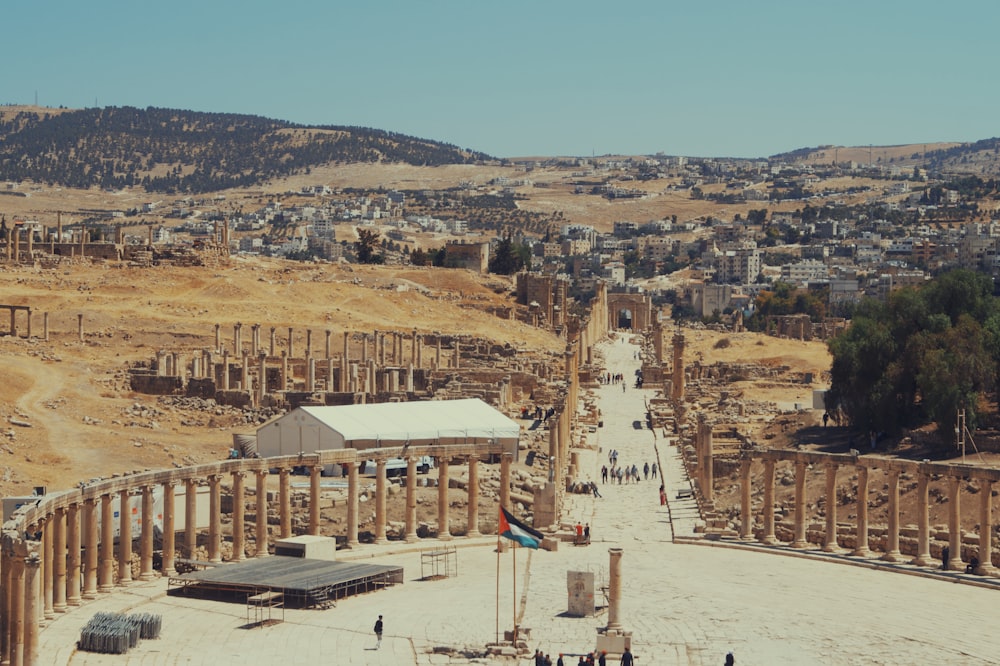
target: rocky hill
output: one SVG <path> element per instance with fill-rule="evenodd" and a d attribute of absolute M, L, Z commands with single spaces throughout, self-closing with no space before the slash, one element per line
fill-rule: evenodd
<path fill-rule="evenodd" d="M 486 154 L 463 150 L 451 145 L 371 128 L 331 126 L 307 126 L 255 116 L 154 108 L 111 107 L 76 110 L 52 110 L 24 107 L 5 107 L 0 115 L 0 180 L 34 182 L 84 189 L 94 187 L 106 189 L 141 186 L 148 192 L 201 193 L 254 185 L 270 179 L 306 173 L 316 166 L 340 163 L 399 163 L 430 166 L 473 163 L 491 159 Z"/>

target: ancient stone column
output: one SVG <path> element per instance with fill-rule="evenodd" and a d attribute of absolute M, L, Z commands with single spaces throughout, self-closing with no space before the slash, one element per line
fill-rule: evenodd
<path fill-rule="evenodd" d="M 40 558 L 36 549 L 30 549 L 27 556 L 23 560 L 24 564 L 23 597 L 24 601 L 23 622 L 24 635 L 23 644 L 23 666 L 35 666 L 40 663 L 38 654 L 39 642 L 39 599 Z"/>
<path fill-rule="evenodd" d="M 888 474 L 888 526 L 886 552 L 881 559 L 891 562 L 903 561 L 899 547 L 899 469 L 889 469 Z"/>
<path fill-rule="evenodd" d="M 448 492 L 449 486 L 449 459 L 444 456 L 437 458 L 439 476 L 438 497 L 438 539 L 443 540 L 450 540 L 452 537 L 450 533 Z"/>
<path fill-rule="evenodd" d="M 84 342 L 83 321 L 83 314 L 78 314 L 78 342 Z"/>
<path fill-rule="evenodd" d="M 471 455 L 468 459 L 468 468 L 469 474 L 467 492 L 468 496 L 467 537 L 478 537 L 482 535 L 479 529 L 479 458 Z"/>
<path fill-rule="evenodd" d="M 86 498 L 84 502 L 83 519 L 83 531 L 85 548 L 84 555 L 83 598 L 89 600 L 97 597 L 97 581 L 99 538 L 96 502 L 94 498 Z"/>
<path fill-rule="evenodd" d="M 266 354 L 261 350 L 258 357 L 258 405 L 262 405 L 267 394 Z"/>
<path fill-rule="evenodd" d="M 217 474 L 212 474 L 208 476 L 209 486 L 209 527 L 208 560 L 214 563 L 221 562 L 221 476 Z"/>
<path fill-rule="evenodd" d="M 556 475 L 563 469 L 564 461 L 560 459 L 560 452 L 558 427 L 560 416 L 557 414 L 549 419 L 549 430 L 548 435 L 549 443 L 549 467 L 547 481 L 554 483 L 556 480 Z"/>
<path fill-rule="evenodd" d="M 441 368 L 441 338 L 438 334 L 436 344 L 436 353 L 434 369 Z"/>
<path fill-rule="evenodd" d="M 287 353 L 284 349 L 281 354 L 282 359 L 281 376 L 279 391 L 282 392 L 288 390 L 289 368 L 289 358 Z"/>
<path fill-rule="evenodd" d="M 961 500 L 961 478 L 957 476 L 949 476 L 949 517 L 949 569 L 963 571 L 963 565 L 961 549 L 962 543 L 961 514 L 960 510 Z"/>
<path fill-rule="evenodd" d="M 315 358 L 309 357 L 307 364 L 306 391 L 312 393 L 315 389 L 315 368 L 316 370 Z"/>
<path fill-rule="evenodd" d="M 408 393 L 412 393 L 414 390 L 414 367 L 412 361 L 408 366 L 406 373 L 405 385 L 405 389 Z"/>
<path fill-rule="evenodd" d="M 685 339 L 683 334 L 679 329 L 672 338 L 673 350 L 673 361 L 671 391 L 672 389 L 671 398 L 677 402 L 683 401 L 685 388 L 684 384 L 685 378 L 683 357 L 685 345 Z"/>
<path fill-rule="evenodd" d="M 347 533 L 347 543 L 349 547 L 355 547 L 359 545 L 358 536 L 359 506 L 359 475 L 357 462 L 346 463 L 349 465 L 348 482 L 348 504 Z"/>
<path fill-rule="evenodd" d="M 621 561 L 623 554 L 623 548 L 609 548 L 609 554 L 610 558 L 609 573 L 608 608 L 608 620 L 607 629 L 609 633 L 613 632 L 617 633 L 623 628 L 620 620 L 621 592 L 622 587 L 621 572 Z"/>
<path fill-rule="evenodd" d="M 501 506 L 507 510 L 511 509 L 510 503 L 511 481 L 511 469 L 513 454 L 505 452 L 501 456 L 500 500 Z"/>
<path fill-rule="evenodd" d="M 979 558 L 980 562 L 974 573 L 979 575 L 990 576 L 998 576 L 998 571 L 992 562 L 992 546 L 991 542 L 992 528 L 991 508 L 992 494 L 992 481 L 988 479 L 980 479 L 979 486 L 980 501 Z"/>
<path fill-rule="evenodd" d="M 764 460 L 764 497 L 762 510 L 763 514 L 764 529 L 761 538 L 761 542 L 767 545 L 773 545 L 777 543 L 777 539 L 775 535 L 774 510 L 775 510 L 774 497 L 775 469 L 775 460 L 768 458 Z"/>
<path fill-rule="evenodd" d="M 176 574 L 175 563 L 176 558 L 175 533 L 175 486 L 173 482 L 167 481 L 162 484 L 163 494 L 163 513 L 162 552 L 161 573 L 165 576 L 169 577 Z"/>
<path fill-rule="evenodd" d="M 282 467 L 279 470 L 279 525 L 280 529 L 279 536 L 283 539 L 291 536 L 291 519 L 290 476 L 288 468 Z"/>
<path fill-rule="evenodd" d="M 98 573 L 98 591 L 104 593 L 110 593 L 113 588 L 114 556 L 114 546 L 112 498 L 110 494 L 101 495 L 101 529 L 100 552 L 100 567 Z"/>
<path fill-rule="evenodd" d="M 125 587 L 132 582 L 131 566 L 132 546 L 132 522 L 130 496 L 129 489 L 121 489 L 120 494 L 119 547 L 118 556 L 118 584 Z"/>
<path fill-rule="evenodd" d="M 43 316 L 43 337 L 44 341 L 49 342 L 49 313 L 44 311 Z"/>
<path fill-rule="evenodd" d="M 234 326 L 233 351 L 233 356 L 239 358 L 242 354 L 242 338 L 241 334 L 242 324 L 238 321 Z"/>
<path fill-rule="evenodd" d="M 274 357 L 276 356 L 276 342 L 275 327 L 270 327 L 269 356 Z"/>
<path fill-rule="evenodd" d="M 751 540 L 753 537 L 752 525 L 753 526 L 752 502 L 751 459 L 748 457 L 743 457 L 740 462 L 741 515 L 740 538 L 744 540 Z"/>
<path fill-rule="evenodd" d="M 294 358 L 293 335 L 293 327 L 288 327 L 288 358 Z"/>
<path fill-rule="evenodd" d="M 312 330 L 307 328 L 306 337 L 306 351 L 305 353 L 307 357 L 312 356 L 312 348 L 311 344 L 312 342 Z"/>
<path fill-rule="evenodd" d="M 55 556 L 54 541 L 54 514 L 49 514 L 42 519 L 39 528 L 41 535 L 41 548 L 39 552 L 43 559 L 42 566 L 43 581 L 42 585 L 43 603 L 43 617 L 50 620 L 55 616 L 53 608 L 55 574 L 54 569 Z"/>
<path fill-rule="evenodd" d="M 10 664 L 11 638 L 10 631 L 11 611 L 11 600 L 13 584 L 12 577 L 14 555 L 12 549 L 6 549 L 0 548 L 0 663 Z"/>
<path fill-rule="evenodd" d="M 794 464 L 795 472 L 794 520 L 794 539 L 791 545 L 794 548 L 805 548 L 809 545 L 806 536 L 805 507 L 805 487 L 806 465 L 805 461 L 796 460 Z"/>
<path fill-rule="evenodd" d="M 320 516 L 321 478 L 322 466 L 316 465 L 310 468 L 310 493 L 309 516 L 309 535 L 320 535 Z"/>
<path fill-rule="evenodd" d="M 867 557 L 870 553 L 868 542 L 868 505 L 869 483 L 869 471 L 867 465 L 857 465 L 858 478 L 856 507 L 857 517 L 856 547 L 851 555 L 859 557 Z"/>
<path fill-rule="evenodd" d="M 81 537 L 79 503 L 73 502 L 67 508 L 66 516 L 67 526 L 67 547 L 68 551 L 66 596 L 68 606 L 79 606 L 81 602 Z"/>
<path fill-rule="evenodd" d="M 701 488 L 702 497 L 706 503 L 711 504 L 714 500 L 713 444 L 712 425 L 700 419 L 699 426 L 701 436 L 701 447 L 699 461 L 699 466 L 700 476 L 702 481 Z"/>
<path fill-rule="evenodd" d="M 340 392 L 349 392 L 348 374 L 348 370 L 350 366 L 349 353 L 349 332 L 344 330 L 343 337 L 343 351 L 340 366 Z"/>
<path fill-rule="evenodd" d="M 184 535 L 185 547 L 184 551 L 187 558 L 192 559 L 197 559 L 197 492 L 196 479 L 189 478 L 185 480 L 185 531 Z"/>
<path fill-rule="evenodd" d="M 11 612 L 10 621 L 10 666 L 24 666 L 25 610 L 25 557 L 20 553 L 15 552 L 15 556 L 11 560 L 11 582 L 10 603 Z M 33 602 L 28 622 L 37 622 L 35 619 L 39 614 Z M 39 596 L 35 593 L 35 599 Z"/>
<path fill-rule="evenodd" d="M 452 368 L 459 369 L 461 365 L 460 361 L 461 355 L 461 344 L 457 337 L 454 341 L 453 363 Z"/>
<path fill-rule="evenodd" d="M 378 459 L 376 463 L 375 522 L 375 544 L 381 544 L 389 543 L 386 534 L 386 459 Z"/>
<path fill-rule="evenodd" d="M 67 573 L 66 568 L 67 553 L 66 548 L 66 508 L 60 507 L 55 510 L 53 529 L 53 570 L 54 574 L 53 587 L 53 610 L 57 613 L 63 613 L 67 611 L 66 592 Z"/>
<path fill-rule="evenodd" d="M 332 350 L 331 341 L 332 331 L 328 329 L 325 332 L 325 358 L 329 359 L 332 358 Z"/>
<path fill-rule="evenodd" d="M 836 479 L 838 468 L 838 464 L 830 462 L 826 466 L 826 492 L 824 505 L 826 522 L 825 541 L 823 549 L 824 552 L 839 552 L 837 536 L 837 504 Z"/>
<path fill-rule="evenodd" d="M 258 323 L 256 323 L 251 326 L 252 331 L 251 340 L 251 349 L 250 356 L 257 356 L 259 352 L 259 333 L 261 325 Z"/>
<path fill-rule="evenodd" d="M 153 498 L 152 487 L 144 484 L 141 489 L 141 520 L 140 543 L 140 567 L 139 580 L 146 581 L 151 580 L 155 577 L 153 571 L 153 542 L 154 520 Z"/>
<path fill-rule="evenodd" d="M 418 538 L 416 530 L 416 497 L 417 475 L 417 458 L 410 455 L 407 459 L 406 495 L 405 532 L 404 540 L 408 543 L 416 542 Z"/>
<path fill-rule="evenodd" d="M 218 353 L 222 350 L 221 335 L 221 325 L 217 323 L 215 325 L 215 352 Z"/>
<path fill-rule="evenodd" d="M 417 364 L 417 351 L 418 339 L 417 330 L 413 328 L 411 338 L 411 354 L 410 358 L 411 364 Z"/>
<path fill-rule="evenodd" d="M 416 351 L 415 364 L 417 368 L 422 368 L 422 354 L 423 340 L 422 336 L 418 336 L 416 340 Z"/>
<path fill-rule="evenodd" d="M 240 390 L 248 392 L 251 398 L 253 397 L 249 378 L 250 376 L 249 369 L 250 371 L 250 360 L 248 355 L 244 354 L 242 357 L 242 361 L 240 367 Z"/>
<path fill-rule="evenodd" d="M 231 475 L 232 483 L 232 540 L 233 548 L 231 561 L 237 562 L 245 560 L 245 473 L 241 471 L 233 471 Z"/>
<path fill-rule="evenodd" d="M 259 558 L 268 556 L 268 540 L 267 517 L 268 509 L 266 483 L 268 471 L 265 469 L 255 471 L 256 480 L 256 523 L 255 530 L 256 548 L 255 557 Z"/>
<path fill-rule="evenodd" d="M 928 474 L 921 468 L 917 475 L 917 486 L 916 490 L 917 500 L 917 510 L 918 532 L 917 555 L 910 563 L 919 566 L 929 566 L 932 562 L 929 541 Z"/>
<path fill-rule="evenodd" d="M 229 355 L 228 350 L 223 350 L 222 373 L 222 390 L 226 391 L 230 390 Z"/>

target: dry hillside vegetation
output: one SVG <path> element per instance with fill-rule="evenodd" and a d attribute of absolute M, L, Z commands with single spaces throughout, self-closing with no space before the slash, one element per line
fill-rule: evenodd
<path fill-rule="evenodd" d="M 53 271 L 7 269 L 0 272 L 0 304 L 30 305 L 35 313 L 32 335 L 42 335 L 42 312 L 49 312 L 50 342 L 0 335 L 0 421 L 0 494 L 25 491 L 38 484 L 62 488 L 91 478 L 140 469 L 155 469 L 218 459 L 224 454 L 233 433 L 253 431 L 235 410 L 221 409 L 216 414 L 186 413 L 159 404 L 155 397 L 131 394 L 124 374 L 129 363 L 151 360 L 159 349 L 184 353 L 214 347 L 214 323 L 222 324 L 223 340 L 231 344 L 234 323 L 252 324 L 261 323 L 265 345 L 272 325 L 283 349 L 289 326 L 296 328 L 296 349 L 304 349 L 306 329 L 313 329 L 313 349 L 323 349 L 326 329 L 341 341 L 343 331 L 401 330 L 438 331 L 508 342 L 520 348 L 559 351 L 565 344 L 544 331 L 486 314 L 481 308 L 509 303 L 510 280 L 493 277 L 484 279 L 462 270 L 312 265 L 279 261 L 234 259 L 226 267 L 129 269 L 114 265 L 74 266 Z M 77 314 L 83 314 L 84 343 L 77 341 Z M 25 324 L 23 312 L 17 321 L 22 337 Z"/>

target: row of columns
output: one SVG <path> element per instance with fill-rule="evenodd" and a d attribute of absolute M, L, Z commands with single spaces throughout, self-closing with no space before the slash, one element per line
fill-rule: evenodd
<path fill-rule="evenodd" d="M 132 583 L 133 512 L 139 513 L 139 580 L 154 579 L 154 486 L 162 487 L 162 576 L 174 576 L 177 559 L 175 500 L 177 481 L 170 481 L 111 491 L 62 506 L 37 520 L 28 530 L 36 539 L 16 541 L 34 548 L 30 557 L 5 546 L 0 557 L 0 639 L 4 648 L 0 663 L 31 664 L 29 642 L 37 639 L 38 623 L 120 587 Z M 209 513 L 207 553 L 209 562 L 222 562 L 222 532 L 221 485 L 224 473 L 208 474 Z M 232 561 L 245 560 L 245 471 L 232 471 Z M 184 478 L 184 525 L 180 552 L 189 558 L 197 558 L 198 533 L 197 518 L 199 479 Z M 256 470 L 256 557 L 268 557 L 268 532 L 267 469 Z M 355 462 L 348 467 L 348 497 L 347 544 L 359 546 L 359 467 Z M 417 541 L 416 512 L 417 456 L 407 459 L 405 542 Z M 479 458 L 469 455 L 467 536 L 479 536 Z M 449 519 L 449 459 L 443 456 L 439 462 L 438 522 L 440 540 L 451 539 Z M 375 542 L 386 543 L 386 460 L 377 461 Z M 291 537 L 290 468 L 279 467 L 279 538 Z M 308 534 L 320 535 L 321 465 L 310 468 L 310 502 Z M 501 455 L 501 505 L 509 506 L 512 455 Z M 113 501 L 119 501 L 118 520 L 114 515 Z M 138 507 L 133 509 L 133 495 L 138 492 Z M 117 524 L 119 535 L 116 549 L 114 531 Z"/>
<path fill-rule="evenodd" d="M 388 358 L 398 365 L 402 365 L 406 360 L 406 342 L 409 337 L 409 363 L 419 368 L 423 366 L 423 337 L 414 329 L 408 334 L 391 331 L 375 330 L 372 335 L 362 334 L 360 357 L 362 365 L 368 362 L 368 340 L 372 340 L 372 354 L 380 365 L 385 365 Z M 243 345 L 242 334 L 243 324 L 237 321 L 233 328 L 232 353 L 238 357 L 248 354 Z M 252 324 L 249 356 L 257 357 L 264 351 L 260 338 L 261 324 Z M 220 354 L 226 351 L 223 345 L 221 324 L 215 324 L 215 351 Z M 342 359 L 345 363 L 350 361 L 350 333 L 345 331 L 343 343 Z M 294 358 L 294 327 L 288 327 L 287 347 L 286 351 L 289 358 Z M 325 330 L 325 358 L 333 358 L 332 339 L 332 330 Z M 459 368 L 461 345 L 456 338 L 453 347 L 452 367 Z M 270 327 L 269 356 L 276 357 L 276 327 Z M 305 357 L 311 357 L 313 353 L 311 329 L 306 329 Z M 438 337 L 436 352 L 437 367 L 441 366 L 441 341 Z"/>
<path fill-rule="evenodd" d="M 892 562 L 906 560 L 900 550 L 900 504 L 899 477 L 908 464 L 887 460 L 853 464 L 857 474 L 856 525 L 856 544 L 851 556 L 870 557 L 868 500 L 871 469 L 883 469 L 887 475 L 888 518 L 886 546 L 881 559 Z M 992 488 L 995 480 L 986 476 L 978 476 L 979 490 L 979 565 L 974 573 L 992 576 L 1000 575 L 1000 571 L 992 564 Z M 934 563 L 930 550 L 930 535 L 928 485 L 931 471 L 916 467 L 917 533 L 917 552 L 910 562 L 919 566 L 928 566 Z M 961 486 L 964 474 L 947 474 L 948 486 L 949 569 L 962 569 Z M 851 467 L 831 459 L 825 461 L 825 529 L 823 551 L 840 553 L 837 537 L 837 472 L 842 467 Z M 761 508 L 763 527 L 759 540 L 768 546 L 779 543 L 775 533 L 775 475 L 777 458 L 766 456 L 763 460 L 763 504 Z M 810 461 L 796 458 L 793 462 L 795 473 L 793 539 L 790 545 L 794 548 L 808 548 L 805 506 L 807 469 Z M 740 469 L 741 503 L 741 539 L 753 539 L 753 515 L 751 501 L 751 458 L 743 458 Z"/>

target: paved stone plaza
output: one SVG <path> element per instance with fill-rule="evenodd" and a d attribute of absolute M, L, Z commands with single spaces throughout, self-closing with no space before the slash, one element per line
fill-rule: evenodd
<path fill-rule="evenodd" d="M 561 543 L 558 552 L 518 550 L 515 600 L 512 551 L 501 554 L 498 561 L 494 538 L 456 539 L 458 576 L 422 582 L 420 548 L 431 550 L 436 544 L 365 546 L 360 551 L 373 562 L 404 566 L 406 582 L 380 592 L 345 598 L 330 610 L 285 610 L 282 623 L 250 628 L 245 605 L 166 596 L 166 581 L 138 582 L 56 618 L 41 632 L 40 663 L 81 665 L 100 664 L 438 664 L 489 663 L 460 656 L 430 653 L 434 647 L 478 650 L 513 626 L 515 612 L 530 632 L 530 647 L 553 655 L 594 650 L 597 629 L 607 623 L 607 611 L 586 618 L 568 617 L 567 571 L 593 571 L 598 581 L 608 580 L 609 548 L 623 548 L 621 622 L 632 635 L 633 651 L 642 665 L 719 665 L 731 650 L 738 664 L 1000 664 L 1000 640 L 991 624 L 1000 591 L 971 585 L 948 584 L 953 579 L 902 566 L 899 570 L 910 575 L 876 570 L 857 558 L 793 552 L 786 548 L 724 546 L 718 542 L 674 543 L 674 537 L 692 536 L 697 514 L 692 500 L 675 500 L 677 489 L 690 486 L 675 448 L 659 442 L 659 459 L 664 469 L 669 507 L 659 505 L 657 480 L 627 485 L 600 485 L 599 470 L 611 448 L 620 451 L 619 464 L 654 462 L 657 453 L 652 431 L 633 428 L 633 421 L 644 421 L 644 399 L 655 392 L 629 386 L 624 392 L 618 384 L 598 389 L 604 426 L 595 433 L 601 450 L 581 455 L 582 474 L 597 480 L 602 497 L 567 495 L 565 522 L 590 523 L 593 541 L 588 547 Z M 81 628 L 96 611 L 156 612 L 164 617 L 161 639 L 144 641 L 123 657 L 74 651 Z M 639 362 L 633 359 L 636 346 L 619 342 L 601 344 L 608 370 L 632 378 Z M 372 627 L 379 613 L 385 618 L 385 639 L 377 652 Z"/>

